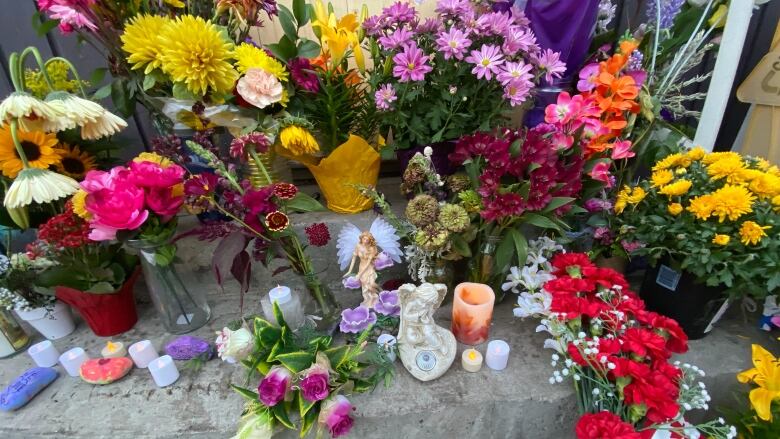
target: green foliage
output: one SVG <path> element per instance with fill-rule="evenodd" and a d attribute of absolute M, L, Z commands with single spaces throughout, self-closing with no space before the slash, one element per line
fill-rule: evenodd
<path fill-rule="evenodd" d="M 745 407 L 740 410 L 730 409 L 721 410 L 728 424 L 732 425 L 736 428 L 740 438 L 745 439 L 763 439 L 776 438 L 780 437 L 780 401 L 774 401 L 771 406 L 772 419 L 768 422 L 760 419 L 750 405 L 747 393 L 743 393 L 735 397 L 738 407 Z"/>

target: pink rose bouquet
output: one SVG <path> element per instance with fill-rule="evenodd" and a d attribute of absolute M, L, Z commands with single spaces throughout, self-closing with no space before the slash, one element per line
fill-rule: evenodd
<path fill-rule="evenodd" d="M 258 389 L 259 400 L 266 406 L 272 407 L 283 401 L 287 392 L 289 391 L 292 375 L 289 370 L 282 366 L 273 366 L 260 383 Z"/>

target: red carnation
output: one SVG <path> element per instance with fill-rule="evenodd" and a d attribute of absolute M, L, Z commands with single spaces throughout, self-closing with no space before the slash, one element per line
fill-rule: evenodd
<path fill-rule="evenodd" d="M 652 360 L 666 360 L 671 356 L 671 352 L 666 349 L 666 341 L 663 337 L 648 329 L 640 328 L 628 328 L 623 335 L 623 343 L 622 347 L 624 352 L 631 353 L 641 357 L 650 356 Z"/>
<path fill-rule="evenodd" d="M 305 232 L 308 238 L 309 243 L 314 246 L 321 247 L 327 245 L 331 238 L 327 225 L 323 223 L 315 223 L 310 226 L 305 228 Z"/>
<path fill-rule="evenodd" d="M 285 200 L 289 200 L 294 198 L 298 192 L 297 186 L 289 183 L 279 183 L 274 186 L 274 195 L 280 199 Z"/>
<path fill-rule="evenodd" d="M 688 351 L 688 337 L 678 323 L 672 319 L 650 311 L 645 311 L 641 321 L 646 324 L 652 327 L 666 339 L 666 346 L 669 351 L 676 353 L 684 353 Z"/>
<path fill-rule="evenodd" d="M 575 431 L 578 439 L 641 439 L 641 435 L 635 431 L 632 425 L 623 421 L 620 417 L 610 412 L 604 411 L 596 414 L 586 414 L 581 417 L 577 423 Z"/>
<path fill-rule="evenodd" d="M 667 376 L 664 372 L 670 373 L 666 367 L 663 372 L 656 370 L 651 370 L 644 378 L 639 378 L 635 377 L 630 384 L 625 387 L 624 392 L 626 402 L 633 405 L 644 404 L 648 409 L 646 417 L 650 422 L 657 423 L 667 422 L 677 416 L 679 409 L 677 402 L 679 395 L 679 389 L 675 378 Z"/>
<path fill-rule="evenodd" d="M 553 259 L 551 263 L 555 269 L 553 273 L 554 275 L 558 276 L 567 274 L 569 269 L 575 270 L 575 273 L 570 273 L 571 275 L 580 274 L 587 270 L 595 268 L 594 264 L 590 260 L 586 254 L 580 253 L 558 253 Z"/>
<path fill-rule="evenodd" d="M 610 289 L 616 285 L 621 287 L 623 293 L 628 293 L 630 288 L 623 275 L 611 269 L 592 266 L 588 267 L 582 267 L 582 275 L 587 278 L 595 282 L 605 288 Z"/>
<path fill-rule="evenodd" d="M 266 225 L 269 230 L 276 232 L 283 231 L 288 227 L 289 223 L 289 219 L 285 213 L 279 211 L 275 211 L 266 215 Z"/>

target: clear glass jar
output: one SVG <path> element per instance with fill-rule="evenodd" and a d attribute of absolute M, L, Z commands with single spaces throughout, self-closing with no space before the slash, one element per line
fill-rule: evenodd
<path fill-rule="evenodd" d="M 316 317 L 317 327 L 319 331 L 331 333 L 336 329 L 340 320 L 340 311 L 338 302 L 329 287 L 319 279 L 315 273 L 308 273 L 303 275 L 303 279 L 310 295 L 314 300 L 310 301 L 312 307 L 306 310 L 306 315 L 311 315 Z"/>
<path fill-rule="evenodd" d="M 488 285 L 492 287 L 496 295 L 496 302 L 502 302 L 504 295 L 500 286 L 507 274 L 500 272 L 496 266 L 495 255 L 501 238 L 500 236 L 490 235 L 485 240 L 480 247 L 480 251 L 474 256 L 470 262 L 469 273 L 469 281 Z"/>
<path fill-rule="evenodd" d="M 0 358 L 4 358 L 15 354 L 25 348 L 30 341 L 29 337 L 22 328 L 9 311 L 4 310 L 0 310 Z"/>
<path fill-rule="evenodd" d="M 205 325 L 210 319 L 211 311 L 206 299 L 206 289 L 189 290 L 182 281 L 174 264 L 161 265 L 156 262 L 155 255 L 162 245 L 151 244 L 140 240 L 128 241 L 128 245 L 139 250 L 146 285 L 153 303 L 167 331 L 173 334 L 183 334 L 191 332 Z"/>
<path fill-rule="evenodd" d="M 448 292 L 444 299 L 443 303 L 447 303 L 451 302 L 454 283 L 455 272 L 452 261 L 440 258 L 433 261 L 433 265 L 430 271 L 427 275 L 425 281 L 429 283 L 436 284 L 438 283 L 446 285 Z"/>

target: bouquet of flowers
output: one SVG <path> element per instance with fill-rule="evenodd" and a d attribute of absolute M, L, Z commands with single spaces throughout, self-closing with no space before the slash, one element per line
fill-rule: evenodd
<path fill-rule="evenodd" d="M 36 285 L 36 280 L 41 272 L 55 265 L 56 263 L 44 257 L 37 257 L 33 253 L 14 253 L 10 256 L 0 255 L 0 306 L 8 311 L 15 310 L 28 311 L 38 308 L 45 308 L 48 312 L 52 311 L 56 298 L 52 292 Z"/>
<path fill-rule="evenodd" d="M 332 337 L 313 334 L 299 334 L 295 337 L 285 322 L 277 304 L 274 304 L 274 314 L 280 326 L 275 326 L 260 318 L 254 318 L 252 340 L 246 356 L 240 360 L 248 370 L 247 383 L 254 379 L 258 371 L 263 375 L 256 392 L 243 386 L 231 386 L 247 400 L 237 437 L 271 437 L 278 428 L 298 430 L 302 438 L 317 424 L 318 436 L 327 431 L 334 438 L 348 434 L 355 420 L 350 416 L 353 406 L 344 394 L 361 393 L 371 390 L 383 380 L 387 386 L 391 382 L 393 367 L 384 350 L 366 342 L 369 332 L 365 330 L 353 344 L 334 346 Z M 217 344 L 224 346 L 231 344 L 231 340 L 222 338 Z M 245 328 L 238 331 L 250 332 Z"/>
<path fill-rule="evenodd" d="M 685 353 L 688 348 L 686 335 L 675 321 L 644 309 L 644 303 L 632 292 L 622 275 L 610 269 L 598 268 L 582 253 L 563 253 L 554 257 L 551 263 L 553 278 L 543 285 L 551 297 L 550 313 L 542 322 L 541 328 L 550 332 L 555 339 L 551 344 L 558 350 L 552 357 L 553 373 L 549 383 L 554 384 L 571 378 L 575 388 L 581 417 L 576 426 L 577 439 L 594 439 L 607 437 L 650 438 L 657 431 L 670 434 L 674 437 L 699 437 L 700 433 L 715 438 L 736 438 L 736 430 L 720 420 L 694 426 L 685 420 L 686 412 L 696 409 L 707 409 L 710 398 L 703 383 L 697 380 L 705 373 L 695 366 L 669 362 L 673 353 Z"/>
<path fill-rule="evenodd" d="M 770 352 L 758 344 L 752 344 L 752 359 L 754 367 L 737 374 L 738 382 L 753 384 L 749 394 L 750 407 L 742 411 L 728 411 L 728 419 L 735 425 L 740 436 L 748 439 L 776 437 L 780 434 L 780 404 L 776 404 L 780 398 L 775 390 L 771 390 L 777 387 L 780 374 L 780 361 Z"/>
<path fill-rule="evenodd" d="M 367 18 L 361 25 L 369 39 L 374 67 L 369 79 L 380 116 L 380 127 L 383 135 L 392 129 L 392 143 L 398 149 L 455 139 L 478 130 L 489 131 L 505 122 L 508 108 L 528 102 L 534 88 L 543 78 L 548 82 L 564 73 L 565 67 L 557 53 L 539 48 L 522 12 L 515 8 L 506 12 L 489 12 L 475 6 L 467 0 L 440 0 L 437 4 L 435 17 L 420 20 L 415 9 L 407 3 L 397 2 L 383 9 L 381 14 Z"/>
<path fill-rule="evenodd" d="M 743 156 L 735 152 L 707 153 L 700 147 L 666 156 L 653 166 L 651 176 L 634 186 L 624 186 L 618 193 L 614 208 L 622 239 L 632 244 L 633 254 L 647 256 L 654 264 L 662 258 L 671 258 L 672 268 L 684 270 L 710 286 L 724 285 L 728 292 L 736 295 L 753 294 L 760 298 L 780 288 L 779 254 L 780 236 L 775 230 L 780 224 L 780 170 L 763 159 Z"/>

